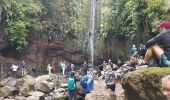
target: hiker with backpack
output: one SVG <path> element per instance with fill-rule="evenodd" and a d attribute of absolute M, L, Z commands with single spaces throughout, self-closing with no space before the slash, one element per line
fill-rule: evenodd
<path fill-rule="evenodd" d="M 108 71 L 105 76 L 105 80 L 107 88 L 107 89 L 111 89 L 114 93 L 115 89 L 115 76 L 114 71 L 113 73 L 111 66 L 110 68 L 109 66 Z"/>
<path fill-rule="evenodd" d="M 71 70 L 70 75 L 67 81 L 69 94 L 69 100 L 77 100 L 77 88 L 76 83 L 78 80 L 77 79 L 74 71 L 72 71 Z"/>
<path fill-rule="evenodd" d="M 81 85 L 83 89 L 85 94 L 90 93 L 93 91 L 94 80 L 94 76 L 96 71 L 89 71 L 88 70 L 87 75 L 83 76 L 80 81 L 80 85 Z"/>

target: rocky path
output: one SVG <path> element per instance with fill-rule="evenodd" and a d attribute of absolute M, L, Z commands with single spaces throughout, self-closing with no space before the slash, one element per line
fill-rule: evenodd
<path fill-rule="evenodd" d="M 115 91 L 116 99 L 117 100 L 127 100 L 125 97 L 124 90 L 121 84 L 119 82 L 118 84 L 117 82 Z"/>
<path fill-rule="evenodd" d="M 104 80 L 95 80 L 94 83 L 94 91 L 93 92 L 86 95 L 85 100 L 116 100 L 114 99 L 115 97 L 115 96 L 113 92 L 109 89 L 106 89 L 106 86 Z"/>
<path fill-rule="evenodd" d="M 128 100 L 126 99 L 125 98 L 124 91 L 121 84 L 119 82 L 116 84 L 116 88 L 114 94 L 110 89 L 106 89 L 106 85 L 104 80 L 100 79 L 99 80 L 95 80 L 94 83 L 94 88 L 93 92 L 86 95 L 85 100 Z"/>

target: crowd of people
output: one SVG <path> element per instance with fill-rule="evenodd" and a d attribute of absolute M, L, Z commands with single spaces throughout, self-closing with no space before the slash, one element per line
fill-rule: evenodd
<path fill-rule="evenodd" d="M 118 76 L 122 76 L 124 75 L 129 71 L 137 70 L 136 69 L 136 65 L 148 65 L 148 62 L 151 57 L 153 57 L 153 54 L 155 54 L 158 61 L 157 62 L 159 66 L 164 67 L 170 66 L 170 22 L 166 21 L 162 21 L 156 25 L 156 27 L 159 31 L 161 33 L 151 39 L 146 43 L 146 47 L 144 44 L 140 44 L 139 48 L 137 48 L 134 44 L 132 47 L 130 51 L 130 61 L 129 65 L 122 64 L 122 63 L 119 59 L 119 61 L 118 65 L 114 64 L 110 59 L 107 61 L 103 61 L 102 65 L 97 66 L 96 70 L 94 70 L 94 66 L 90 63 L 88 63 L 85 60 L 81 67 L 81 77 L 75 69 L 77 67 L 73 64 L 65 61 L 61 61 L 59 65 L 61 70 L 59 72 L 67 78 L 68 89 L 69 93 L 69 100 L 77 100 L 77 84 L 75 83 L 79 82 L 83 89 L 84 94 L 90 93 L 93 91 L 94 79 L 96 76 L 100 77 L 104 80 L 106 84 L 106 88 L 111 89 L 114 93 L 115 89 L 115 85 L 116 83 L 115 81 Z M 26 64 L 23 60 L 22 63 L 20 67 L 18 65 L 14 64 L 11 65 L 10 68 L 12 70 L 12 74 L 15 78 L 16 77 L 18 69 L 20 69 L 21 76 L 23 76 L 27 74 L 26 68 Z M 168 100 L 170 100 L 170 77 L 169 75 L 165 77 L 163 77 L 161 83 L 162 81 L 163 94 L 167 96 Z M 47 67 L 48 74 L 51 75 L 53 68 L 52 64 L 48 64 Z M 142 63 L 139 64 L 138 61 L 139 58 L 143 58 Z M 33 66 L 32 71 L 35 71 L 35 68 Z M 115 71 L 120 70 L 119 74 Z M 123 69 L 128 68 L 125 70 Z"/>
<path fill-rule="evenodd" d="M 25 76 L 27 73 L 25 61 L 22 61 L 21 65 L 19 66 L 16 64 L 9 65 L 11 66 L 9 67 L 11 71 L 10 72 L 12 72 L 11 75 L 12 76 L 15 78 L 19 77 L 17 76 L 21 77 Z M 9 73 L 9 74 L 10 74 L 11 73 Z"/>
<path fill-rule="evenodd" d="M 97 71 L 93 69 L 93 67 L 91 63 L 87 63 L 86 61 L 82 64 L 81 71 L 81 76 L 78 74 L 77 74 L 75 70 L 71 70 L 69 73 L 67 80 L 69 95 L 69 100 L 77 100 L 77 89 L 76 82 L 78 82 L 79 81 L 82 88 L 83 92 L 84 95 L 88 93 L 91 93 L 93 91 L 94 79 L 97 73 Z"/>

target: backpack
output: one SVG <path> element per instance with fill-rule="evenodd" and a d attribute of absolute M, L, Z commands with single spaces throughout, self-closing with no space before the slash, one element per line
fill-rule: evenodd
<path fill-rule="evenodd" d="M 74 78 L 69 78 L 67 82 L 68 86 L 68 90 L 76 90 L 76 83 Z"/>
<path fill-rule="evenodd" d="M 106 83 L 107 84 L 109 85 L 110 84 L 115 84 L 115 74 L 113 73 L 110 73 L 106 74 L 106 79 L 105 77 L 106 81 L 105 79 Z"/>
<path fill-rule="evenodd" d="M 82 88 L 86 88 L 88 77 L 89 76 L 83 76 L 80 81 L 80 86 L 81 84 Z"/>

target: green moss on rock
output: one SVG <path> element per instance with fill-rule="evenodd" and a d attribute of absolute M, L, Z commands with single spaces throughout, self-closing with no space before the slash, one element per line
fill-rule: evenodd
<path fill-rule="evenodd" d="M 162 67 L 164 68 L 157 67 L 153 67 L 151 68 L 147 68 L 134 71 L 127 74 L 122 80 L 122 84 L 124 89 L 125 89 L 125 93 L 128 99 L 129 100 L 166 100 L 161 91 L 161 78 L 166 75 L 170 74 L 170 68 L 168 67 Z"/>

